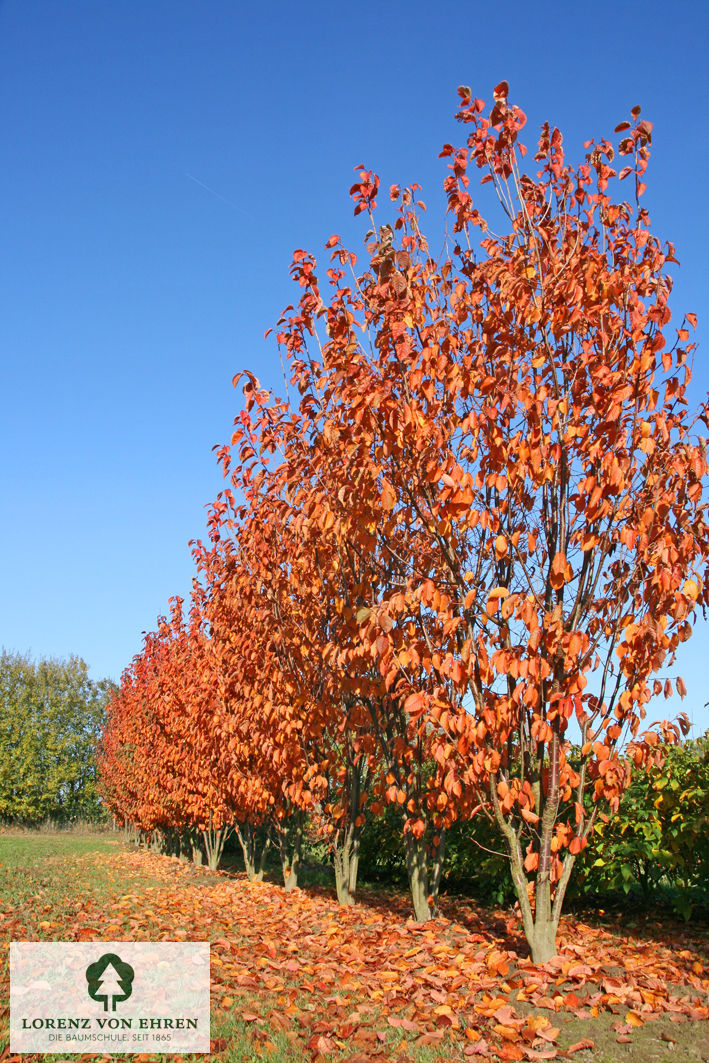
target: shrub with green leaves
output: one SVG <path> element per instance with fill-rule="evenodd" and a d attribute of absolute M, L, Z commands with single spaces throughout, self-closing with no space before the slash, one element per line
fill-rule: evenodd
<path fill-rule="evenodd" d="M 663 891 L 678 912 L 688 917 L 695 905 L 709 906 L 709 732 L 703 736 L 666 749 L 664 767 L 633 768 L 632 780 L 616 816 L 607 821 L 599 819 L 594 826 L 593 838 L 579 875 L 576 892 L 584 895 L 617 892 L 625 894 L 638 890 L 646 902 Z"/>

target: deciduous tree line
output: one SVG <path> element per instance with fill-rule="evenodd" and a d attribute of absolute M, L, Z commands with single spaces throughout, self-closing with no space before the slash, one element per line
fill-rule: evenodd
<path fill-rule="evenodd" d="M 16 825 L 34 826 L 46 820 L 61 824 L 82 819 L 95 820 L 104 815 L 96 789 L 95 745 L 101 732 L 107 698 L 114 684 L 106 680 L 95 682 L 89 679 L 87 665 L 80 658 L 32 660 L 29 656 L 3 650 L 0 654 L 0 820 Z"/>
<path fill-rule="evenodd" d="M 259 877 L 258 828 L 266 824 L 281 855 L 286 886 L 295 885 L 304 815 L 330 844 L 340 903 L 354 902 L 361 824 L 389 804 L 399 809 L 415 918 L 430 918 L 450 824 L 487 816 L 507 854 L 526 936 L 535 962 L 550 958 L 571 870 L 599 819 L 615 812 L 635 765 L 658 761 L 686 722 L 644 724 L 651 697 L 669 692 L 661 674 L 692 630 L 694 611 L 706 607 L 709 545 L 702 494 L 707 473 L 706 446 L 688 404 L 694 314 L 670 329 L 672 246 L 660 243 L 641 204 L 653 128 L 636 109 L 616 130 L 618 143 L 588 141 L 580 166 L 567 161 L 560 131 L 544 124 L 531 168 L 519 136 L 526 119 L 501 83 L 490 107 L 459 88 L 463 145 L 444 145 L 449 227 L 433 247 L 422 232 L 419 188 L 392 186 L 382 209 L 378 175 L 361 167 L 350 194 L 368 223 L 363 262 L 333 235 L 323 268 L 305 250 L 295 252 L 290 273 L 300 293 L 275 330 L 295 395 L 278 399 L 246 372 L 236 378 L 245 398 L 230 445 L 218 451 L 229 485 L 211 506 L 208 538 L 193 547 L 198 570 L 189 611 L 178 598 L 125 673 L 111 705 L 102 750 L 102 788 L 114 813 L 146 830 L 200 829 L 215 861 L 227 827 L 238 831 L 250 877 Z M 495 193 L 497 222 L 485 220 L 469 190 L 476 170 Z M 626 179 L 633 205 L 614 194 Z M 572 737 L 582 750 L 571 763 Z"/>

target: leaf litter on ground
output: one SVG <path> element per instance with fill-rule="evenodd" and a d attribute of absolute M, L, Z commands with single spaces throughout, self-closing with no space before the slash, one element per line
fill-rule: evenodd
<path fill-rule="evenodd" d="M 2 940 L 210 940 L 213 1016 L 236 1015 L 267 1055 L 276 1030 L 309 1059 L 408 1059 L 407 1049 L 449 1049 L 452 1058 L 519 1060 L 592 1057 L 594 1020 L 612 1012 L 612 1032 L 619 1045 L 628 1044 L 639 1029 L 661 1017 L 673 1023 L 709 1020 L 708 940 L 699 933 L 666 927 L 657 935 L 564 918 L 559 933 L 559 954 L 551 962 L 536 967 L 526 955 L 518 922 L 511 912 L 482 910 L 463 900 L 442 900 L 440 918 L 419 925 L 410 918 L 406 898 L 366 894 L 355 907 L 340 908 L 329 890 L 296 890 L 289 894 L 269 883 L 251 884 L 244 876 L 207 872 L 173 858 L 142 851 L 79 856 L 79 863 L 110 863 L 111 882 L 122 881 L 126 891 L 112 897 L 90 896 L 81 904 L 43 905 L 41 893 L 21 911 L 6 908 L 0 915 Z M 576 1019 L 584 1034 L 571 1043 L 562 1031 L 566 1025 L 579 1030 Z M 401 1037 L 398 1056 L 391 1056 L 391 1033 Z M 664 1023 L 664 1039 L 673 1047 Z"/>

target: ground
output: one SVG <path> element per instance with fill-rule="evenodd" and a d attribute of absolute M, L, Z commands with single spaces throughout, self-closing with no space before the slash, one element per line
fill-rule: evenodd
<path fill-rule="evenodd" d="M 8 943 L 23 940 L 210 940 L 212 984 L 211 1056 L 223 1063 L 252 1060 L 364 1063 L 369 1060 L 391 1061 L 572 1059 L 580 1063 L 709 1061 L 709 937 L 705 930 L 668 923 L 592 922 L 568 917 L 560 930 L 558 958 L 539 968 L 525 957 L 524 942 L 513 912 L 484 910 L 461 900 L 442 902 L 443 918 L 421 925 L 412 922 L 406 897 L 366 891 L 356 908 L 340 909 L 331 890 L 299 890 L 287 896 L 277 884 L 249 884 L 243 875 L 210 872 L 169 857 L 132 849 L 115 835 L 7 834 L 0 836 L 0 938 L 4 944 L 0 1014 L 0 1063 L 32 1059 L 8 1053 Z M 166 1057 L 140 1055 L 116 1057 L 144 1061 Z"/>

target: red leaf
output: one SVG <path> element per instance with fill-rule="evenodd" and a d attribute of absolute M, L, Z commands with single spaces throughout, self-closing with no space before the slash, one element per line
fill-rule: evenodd
<path fill-rule="evenodd" d="M 526 856 L 524 863 L 524 867 L 527 872 L 531 872 L 537 869 L 539 862 L 539 854 L 532 852 Z"/>

